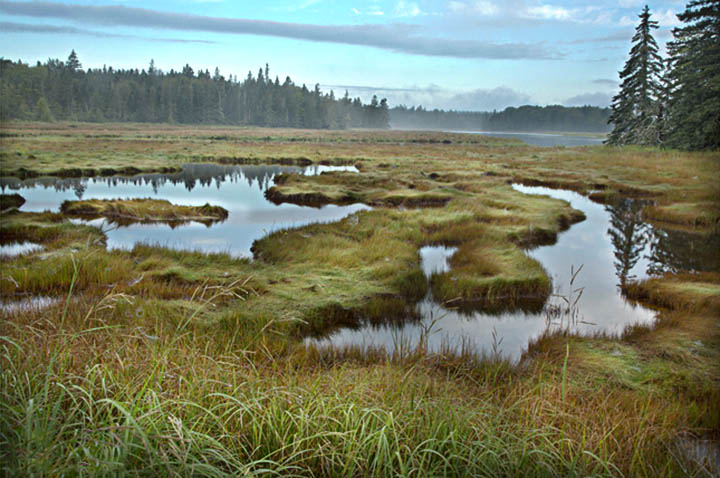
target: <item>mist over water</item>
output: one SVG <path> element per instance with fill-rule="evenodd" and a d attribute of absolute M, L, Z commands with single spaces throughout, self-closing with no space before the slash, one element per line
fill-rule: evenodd
<path fill-rule="evenodd" d="M 471 134 L 476 134 L 488 136 L 521 140 L 529 145 L 545 147 L 552 147 L 563 146 L 568 147 L 601 145 L 606 137 L 597 135 L 589 136 L 578 134 L 546 133 L 520 132 L 499 132 L 469 131 L 447 131 L 447 132 Z"/>

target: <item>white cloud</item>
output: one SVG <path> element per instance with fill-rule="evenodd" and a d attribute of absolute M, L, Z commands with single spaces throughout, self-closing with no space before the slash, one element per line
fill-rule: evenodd
<path fill-rule="evenodd" d="M 621 17 L 618 23 L 621 26 L 632 26 L 636 25 L 636 20 L 628 16 L 625 16 Z"/>
<path fill-rule="evenodd" d="M 644 4 L 646 0 L 619 0 L 618 3 L 622 8 L 640 7 Z"/>
<path fill-rule="evenodd" d="M 467 5 L 462 2 L 456 1 L 453 0 L 448 3 L 448 9 L 453 12 L 455 12 L 463 10 L 466 6 Z"/>
<path fill-rule="evenodd" d="M 403 0 L 399 0 L 392 14 L 397 17 L 415 17 L 423 14 L 419 7 L 417 3 L 413 2 L 406 2 Z"/>
<path fill-rule="evenodd" d="M 422 106 L 428 109 L 439 109 L 463 111 L 483 111 L 502 110 L 510 106 L 520 106 L 533 103 L 532 98 L 528 95 L 505 86 L 501 86 L 490 89 L 478 89 L 467 91 L 461 91 L 445 89 L 433 84 L 427 86 L 391 87 L 380 87 L 349 85 L 323 85 L 323 88 L 339 90 L 341 95 L 346 89 L 352 98 L 359 96 L 365 101 L 369 101 L 373 94 L 381 98 L 387 98 L 390 105 Z"/>
<path fill-rule="evenodd" d="M 659 9 L 656 11 L 650 10 L 651 16 L 651 20 L 659 22 L 659 28 L 669 28 L 677 26 L 682 23 L 678 18 L 676 14 L 673 10 L 668 8 L 669 9 Z M 641 20 L 637 16 L 622 16 L 618 22 L 620 26 L 637 26 Z"/>
<path fill-rule="evenodd" d="M 612 94 L 600 92 L 593 93 L 585 93 L 569 98 L 562 103 L 566 106 L 588 106 L 609 107 L 612 101 Z"/>
<path fill-rule="evenodd" d="M 454 1 L 449 2 L 448 7 L 450 11 L 459 13 L 470 14 L 475 14 L 483 16 L 491 16 L 497 14 L 500 10 L 496 4 L 487 0 L 477 0 L 469 3 Z"/>
<path fill-rule="evenodd" d="M 511 106 L 519 106 L 531 103 L 531 99 L 529 95 L 514 90 L 505 86 L 501 86 L 493 89 L 478 89 L 466 92 L 456 94 L 444 102 L 447 108 L 464 111 L 484 111 L 501 110 Z"/>
<path fill-rule="evenodd" d="M 528 8 L 526 11 L 527 15 L 533 18 L 560 20 L 569 20 L 572 16 L 571 11 L 562 7 L 549 5 L 540 5 L 542 6 Z"/>
<path fill-rule="evenodd" d="M 384 15 L 384 13 L 381 8 L 377 5 L 371 5 L 367 14 L 370 15 L 376 16 L 380 16 Z"/>
<path fill-rule="evenodd" d="M 272 7 L 269 9 L 273 11 L 290 12 L 295 12 L 299 11 L 304 10 L 317 4 L 323 0 L 306 0 L 306 1 L 296 5 L 291 5 L 279 7 Z M 223 0 L 194 0 L 197 1 L 225 1 Z"/>
<path fill-rule="evenodd" d="M 651 12 L 651 19 L 659 22 L 659 27 L 672 27 L 680 25 L 682 22 L 678 18 L 675 12 L 671 9 L 664 10 L 660 9 L 655 12 Z"/>

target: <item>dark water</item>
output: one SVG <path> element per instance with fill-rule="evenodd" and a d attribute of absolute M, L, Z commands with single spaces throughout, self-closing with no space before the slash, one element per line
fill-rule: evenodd
<path fill-rule="evenodd" d="M 639 211 L 643 203 L 626 199 L 612 206 L 599 205 L 576 193 L 533 187 L 514 186 L 517 190 L 532 194 L 544 194 L 569 201 L 573 207 L 584 212 L 588 218 L 559 235 L 557 244 L 532 249 L 528 254 L 539 261 L 552 277 L 556 293 L 567 298 L 577 298 L 582 287 L 582 294 L 571 314 L 559 313 L 565 303 L 561 297 L 551 297 L 541 313 L 517 311 L 498 313 L 460 311 L 434 301 L 431 293 L 413 307 L 422 320 L 395 321 L 382 323 L 360 320 L 356 327 L 339 329 L 322 338 L 310 338 L 305 341 L 320 346 L 341 346 L 382 347 L 390 351 L 400 347 L 411 348 L 422 339 L 431 351 L 441 351 L 447 347 L 454 348 L 469 347 L 478 353 L 497 354 L 516 362 L 531 343 L 547 330 L 562 329 L 581 334 L 609 333 L 619 335 L 629 324 L 652 324 L 656 315 L 653 311 L 625 300 L 618 287 L 627 280 L 641 279 L 664 270 L 718 270 L 718 238 L 653 229 L 641 221 Z M 425 247 L 420 250 L 421 263 L 427 277 L 433 272 L 448 272 L 447 260 L 456 250 L 443 247 Z M 582 267 L 571 288 L 571 272 Z"/>
<path fill-rule="evenodd" d="M 510 132 L 491 132 L 469 131 L 449 131 L 455 133 L 478 134 L 489 136 L 514 139 L 518 139 L 528 144 L 536 146 L 547 147 L 564 146 L 571 147 L 578 146 L 601 145 L 605 138 L 594 136 L 585 136 L 577 134 L 546 133 Z"/>
<path fill-rule="evenodd" d="M 88 199 L 141 198 L 166 199 L 176 204 L 199 206 L 208 203 L 221 206 L 230 212 L 226 221 L 209 226 L 195 222 L 177 226 L 162 224 L 135 224 L 123 227 L 100 218 L 89 222 L 106 230 L 108 247 L 129 249 L 138 242 L 157 244 L 174 248 L 210 252 L 228 252 L 236 256 L 249 256 L 253 241 L 277 229 L 305 225 L 310 223 L 336 221 L 356 211 L 368 208 L 364 205 L 338 206 L 331 205 L 315 208 L 288 204 L 276 205 L 265 199 L 264 192 L 272 186 L 276 175 L 282 173 L 313 175 L 331 171 L 358 171 L 353 167 L 312 166 L 308 167 L 255 165 L 231 166 L 208 164 L 189 164 L 182 172 L 169 174 L 148 174 L 129 177 L 87 178 L 39 178 L 22 181 L 11 178 L 0 178 L 3 191 L 10 190 L 20 194 L 28 201 L 21 207 L 22 211 L 57 211 L 63 200 Z"/>

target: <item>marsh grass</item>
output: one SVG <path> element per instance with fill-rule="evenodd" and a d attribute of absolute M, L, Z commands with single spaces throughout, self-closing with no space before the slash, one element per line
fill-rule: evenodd
<path fill-rule="evenodd" d="M 129 225 L 137 222 L 142 223 L 164 222 L 175 226 L 192 221 L 201 222 L 207 225 L 227 219 L 228 211 L 221 207 L 208 204 L 201 206 L 193 206 L 175 205 L 166 200 L 145 198 L 143 199 L 97 199 L 70 201 L 64 201 L 60 207 L 60 212 L 69 217 L 79 217 L 89 219 L 104 217 L 120 225 Z"/>
<path fill-rule="evenodd" d="M 568 404 L 560 406 L 553 378 L 533 384 L 503 362 L 467 361 L 468 356 L 445 357 L 418 352 L 366 368 L 346 360 L 316 368 L 307 365 L 309 356 L 283 364 L 276 356 L 240 347 L 237 336 L 217 336 L 210 346 L 208 331 L 189 320 L 168 328 L 150 307 L 143 316 L 119 322 L 112 317 L 133 299 L 109 293 L 95 304 L 78 297 L 56 307 L 58 321 L 49 321 L 41 314 L 15 316 L 3 326 L 1 403 L 2 453 L 7 472 L 50 476 L 71 474 L 116 475 L 202 475 L 379 476 L 476 475 L 480 476 L 619 475 L 627 465 L 629 470 L 651 470 L 652 435 L 634 435 L 632 444 L 644 453 L 622 463 L 623 433 L 617 433 L 617 425 L 589 423 L 571 379 L 566 390 Z M 208 305 L 207 289 L 195 296 L 197 310 Z M 640 406 L 638 418 L 652 421 L 652 416 Z M 548 372 L 545 364 L 532 375 L 542 376 Z M 502 398 L 492 393 L 493 388 L 503 389 Z M 591 427 L 603 426 L 600 437 Z"/>
<path fill-rule="evenodd" d="M 720 426 L 717 364 L 720 360 L 716 274 L 667 276 L 636 285 L 630 296 L 665 307 L 654 327 L 631 327 L 620 337 L 580 337 L 558 330 L 539 338 L 518 364 L 477 353 L 469 342 L 434 352 L 399 342 L 395 351 L 307 348 L 299 339 L 306 328 L 319 330 L 348 319 L 359 309 L 370 320 L 404 315 L 402 301 L 427 288 L 417 250 L 430 244 L 458 247 L 452 276 L 438 277 L 448 297 L 486 295 L 507 303 L 506 287 L 549 292 L 546 275 L 522 251 L 546 240 L 581 217 L 564 202 L 519 194 L 507 184 L 513 180 L 549 182 L 584 192 L 595 190 L 653 198 L 666 216 L 702 228 L 716 220 L 717 188 L 717 155 L 607 148 L 543 149 L 482 138 L 425 133 L 325 132 L 133 125 L 12 124 L 5 129 L 0 159 L 1 172 L 98 174 L 102 171 L 174 169 L 190 161 L 296 161 L 357 163 L 367 183 L 354 192 L 355 176 L 336 174 L 288 180 L 300 192 L 367 200 L 393 198 L 374 210 L 361 212 L 336 223 L 276 231 L 254 244 L 254 261 L 140 244 L 129 251 L 106 251 L 101 230 L 73 225 L 61 214 L 2 213 L 1 235 L 44 243 L 46 250 L 2 262 L 0 289 L 3 299 L 42 293 L 63 299 L 43 310 L 3 310 L 0 322 L 0 466 L 8 476 L 191 476 L 267 475 L 312 476 L 705 476 L 703 469 L 676 451 L 681 434 L 715 437 Z M 418 209 L 397 206 L 409 198 L 427 193 L 451 198 L 443 206 Z"/>

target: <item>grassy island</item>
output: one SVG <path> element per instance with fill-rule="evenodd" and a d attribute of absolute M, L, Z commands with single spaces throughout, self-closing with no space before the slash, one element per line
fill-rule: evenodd
<path fill-rule="evenodd" d="M 228 211 L 221 207 L 208 204 L 201 206 L 193 206 L 175 205 L 166 200 L 146 198 L 142 199 L 85 200 L 73 201 L 65 201 L 60 208 L 60 212 L 69 217 L 95 218 L 104 217 L 116 222 L 124 224 L 135 222 L 147 223 L 152 222 L 181 223 L 192 221 L 210 223 L 225 220 L 228 215 Z"/>

